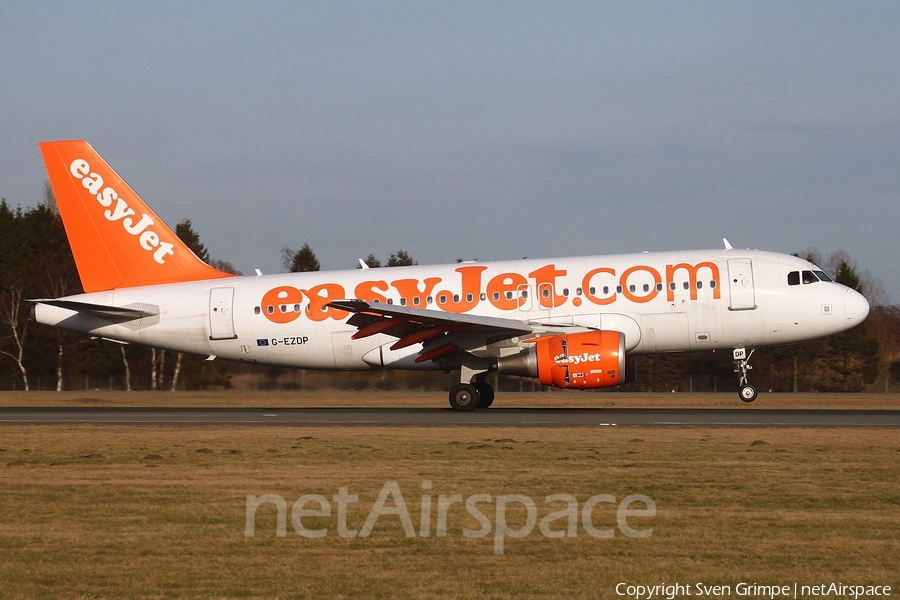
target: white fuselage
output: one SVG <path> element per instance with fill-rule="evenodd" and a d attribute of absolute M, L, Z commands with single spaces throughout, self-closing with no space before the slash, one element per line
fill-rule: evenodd
<path fill-rule="evenodd" d="M 118 323 L 59 307 L 37 304 L 33 315 L 38 322 L 120 341 L 240 361 L 318 369 L 366 369 L 384 366 L 436 368 L 433 362 L 413 363 L 405 359 L 422 349 L 420 344 L 394 352 L 387 348 L 397 340 L 381 333 L 354 340 L 357 329 L 347 324 L 348 313 L 325 305 L 331 301 L 356 298 L 423 309 L 511 319 L 554 328 L 576 327 L 623 331 L 628 351 L 635 354 L 778 345 L 829 335 L 859 324 L 869 312 L 866 300 L 854 290 L 824 279 L 791 284 L 789 273 L 819 271 L 804 259 L 768 252 L 730 249 L 494 262 L 269 275 L 128 288 L 72 296 L 67 299 L 90 304 L 123 307 L 135 305 L 158 307 L 158 316 Z"/>

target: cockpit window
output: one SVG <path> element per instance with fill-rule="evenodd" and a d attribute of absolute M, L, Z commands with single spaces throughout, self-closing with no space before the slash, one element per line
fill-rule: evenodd
<path fill-rule="evenodd" d="M 827 274 L 819 270 L 812 271 L 807 269 L 803 271 L 795 271 L 788 273 L 788 285 L 792 286 L 801 284 L 801 280 L 804 285 L 819 282 L 817 281 L 830 282 L 834 282 Z"/>

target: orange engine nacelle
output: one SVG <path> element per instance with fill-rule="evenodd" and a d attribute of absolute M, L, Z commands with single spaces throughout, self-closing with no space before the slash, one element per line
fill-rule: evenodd
<path fill-rule="evenodd" d="M 573 334 L 559 335 L 533 340 L 535 345 L 519 355 L 499 359 L 498 368 L 501 372 L 538 378 L 543 385 L 574 389 L 589 389 L 615 386 L 633 380 L 633 373 L 626 373 L 625 335 L 617 331 L 593 331 Z"/>

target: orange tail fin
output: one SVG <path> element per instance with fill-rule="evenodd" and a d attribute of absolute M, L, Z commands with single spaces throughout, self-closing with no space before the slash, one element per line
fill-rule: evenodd
<path fill-rule="evenodd" d="M 39 144 L 85 293 L 118 288 L 232 277 L 203 263 L 84 140 L 44 142 Z"/>

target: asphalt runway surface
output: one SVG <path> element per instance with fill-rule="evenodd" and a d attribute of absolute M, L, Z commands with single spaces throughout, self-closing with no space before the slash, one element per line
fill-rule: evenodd
<path fill-rule="evenodd" d="M 0 409 L 0 424 L 99 424 L 203 426 L 210 425 L 367 426 L 543 426 L 551 427 L 640 425 L 645 426 L 800 427 L 900 427 L 900 410 L 768 409 L 743 408 L 729 409 L 583 408 L 494 408 L 469 412 L 459 412 L 449 409 L 421 408 L 178 408 L 12 407 Z"/>

